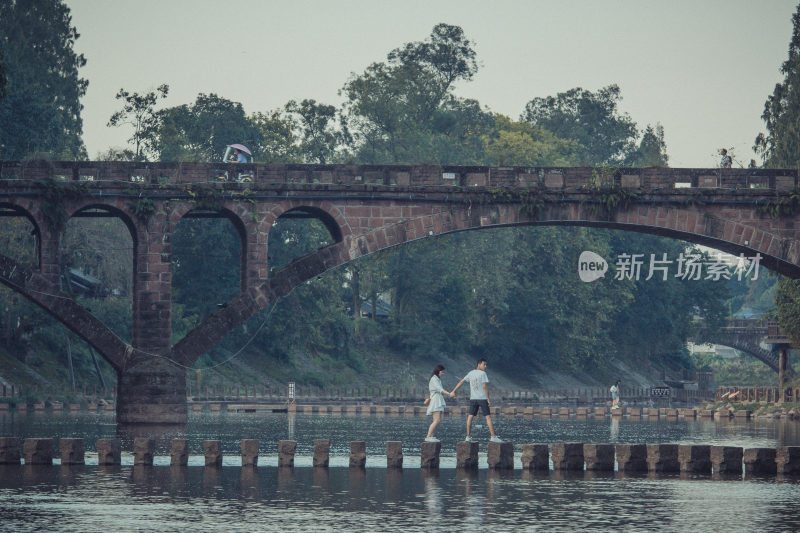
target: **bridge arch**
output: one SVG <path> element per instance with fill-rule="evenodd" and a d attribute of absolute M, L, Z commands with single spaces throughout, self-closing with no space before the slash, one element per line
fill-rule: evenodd
<path fill-rule="evenodd" d="M 0 212 L 5 216 L 22 218 L 28 221 L 33 228 L 32 233 L 35 240 L 35 255 L 33 263 L 37 268 L 41 267 L 42 250 L 41 249 L 42 237 L 41 224 L 29 209 L 19 203 L 6 201 L 0 201 Z"/>
<path fill-rule="evenodd" d="M 124 224 L 132 240 L 135 247 L 140 238 L 139 231 L 134 220 L 135 216 L 127 206 L 115 204 L 91 202 L 76 207 L 69 215 L 69 219 L 71 219 L 87 215 L 93 210 L 97 210 L 102 217 L 105 212 L 105 216 L 117 218 Z"/>
<path fill-rule="evenodd" d="M 729 339 L 719 339 L 713 343 L 728 347 L 739 351 L 745 353 L 762 362 L 775 372 L 779 372 L 779 357 L 777 351 L 772 351 L 766 350 L 757 345 L 744 341 L 740 341 Z"/>
<path fill-rule="evenodd" d="M 291 200 L 283 202 L 272 209 L 268 212 L 267 220 L 269 223 L 269 231 L 271 231 L 276 221 L 283 217 L 284 218 L 295 216 L 300 217 L 317 219 L 325 226 L 335 243 L 341 242 L 345 236 L 351 234 L 350 225 L 339 209 L 327 201 L 319 202 L 296 200 Z"/>

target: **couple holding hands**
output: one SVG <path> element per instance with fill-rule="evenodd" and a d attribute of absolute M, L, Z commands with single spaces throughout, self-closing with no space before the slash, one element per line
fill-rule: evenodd
<path fill-rule="evenodd" d="M 490 414 L 490 402 L 488 392 L 488 377 L 485 371 L 487 364 L 486 359 L 480 358 L 475 369 L 471 371 L 449 392 L 444 389 L 441 382 L 441 376 L 445 369 L 443 365 L 436 365 L 429 381 L 429 397 L 426 401 L 428 406 L 426 414 L 434 416 L 425 440 L 429 442 L 438 442 L 434 435 L 437 427 L 441 421 L 446 404 L 444 398 L 445 393 L 452 398 L 456 396 L 456 391 L 467 381 L 470 385 L 470 406 L 468 412 L 466 427 L 466 436 L 465 441 L 472 442 L 470 434 L 473 419 L 480 411 L 485 417 L 487 425 L 490 431 L 492 442 L 503 442 L 496 436 Z"/>

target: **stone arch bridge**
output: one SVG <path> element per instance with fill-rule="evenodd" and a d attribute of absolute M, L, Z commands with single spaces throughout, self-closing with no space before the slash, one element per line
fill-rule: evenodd
<path fill-rule="evenodd" d="M 781 362 L 781 348 L 788 348 L 790 343 L 789 339 L 782 336 L 776 323 L 766 319 L 740 319 L 731 319 L 721 328 L 711 335 L 703 336 L 697 341 L 723 345 L 730 347 L 746 353 L 761 361 L 777 373 L 784 371 L 790 376 L 794 375 L 794 371 L 787 361 Z M 771 348 L 764 348 L 762 344 L 770 344 Z"/>
<path fill-rule="evenodd" d="M 102 354 L 118 373 L 117 421 L 121 423 L 181 423 L 187 419 L 185 370 L 225 335 L 300 283 L 359 257 L 406 242 L 453 232 L 516 225 L 576 225 L 619 229 L 668 236 L 751 257 L 761 254 L 761 265 L 792 277 L 800 277 L 800 225 L 796 170 L 706 169 L 508 168 L 419 166 L 241 165 L 237 164 L 4 161 L 0 163 L 0 215 L 26 217 L 34 227 L 38 251 L 36 264 L 23 264 L 0 252 L 0 281 L 45 309 Z M 65 219 L 76 216 L 118 216 L 130 231 L 133 243 L 133 334 L 130 343 L 119 338 L 89 312 L 60 291 L 58 255 Z M 241 239 L 240 293 L 177 343 L 171 344 L 171 234 L 180 220 L 199 211 L 231 219 Z M 329 229 L 333 244 L 304 256 L 271 275 L 267 249 L 269 231 L 279 218 L 295 216 L 315 217 Z"/>

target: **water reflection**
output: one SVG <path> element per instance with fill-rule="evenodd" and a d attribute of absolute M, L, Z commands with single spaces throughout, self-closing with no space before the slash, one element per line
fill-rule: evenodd
<path fill-rule="evenodd" d="M 163 461 L 152 466 L 126 466 L 70 466 L 0 465 L 0 513 L 5 531 L 61 529 L 79 531 L 172 531 L 176 530 L 237 531 L 401 530 L 405 531 L 534 529 L 602 531 L 655 529 L 681 531 L 726 530 L 796 530 L 800 505 L 800 480 L 796 478 L 690 475 L 663 475 L 568 471 L 544 472 L 487 470 L 485 454 L 488 429 L 474 427 L 481 451 L 481 470 L 467 471 L 453 469 L 456 442 L 463 437 L 463 418 L 445 417 L 436 435 L 442 439 L 442 469 L 426 471 L 413 467 L 429 421 L 426 417 L 297 415 L 220 413 L 193 415 L 187 425 L 157 439 L 156 453 Z M 781 420 L 659 420 L 616 418 L 497 418 L 497 432 L 512 442 L 649 442 L 698 443 L 750 447 L 799 446 L 798 423 Z M 67 413 L 0 416 L 0 434 L 27 437 L 83 437 L 88 451 L 95 450 L 96 439 L 119 436 L 127 452 L 140 429 L 116 428 L 111 414 Z M 203 468 L 201 442 L 205 439 L 219 439 L 228 461 L 220 468 Z M 242 438 L 259 438 L 262 460 L 257 468 L 237 466 Z M 167 467 L 172 437 L 189 440 L 190 467 Z M 404 441 L 405 469 L 383 469 L 387 440 Z M 311 468 L 314 439 L 331 439 L 331 468 Z M 277 440 L 297 440 L 295 468 L 277 468 Z M 350 440 L 367 442 L 368 468 L 347 469 Z"/>
<path fill-rule="evenodd" d="M 241 468 L 240 480 L 241 492 L 241 497 L 246 500 L 257 499 L 260 495 L 260 485 L 257 467 L 251 466 Z"/>
<path fill-rule="evenodd" d="M 619 433 L 620 419 L 619 417 L 611 416 L 610 419 L 610 429 L 609 442 L 614 443 L 619 442 Z"/>
<path fill-rule="evenodd" d="M 295 428 L 296 412 L 288 412 L 287 417 L 287 440 L 295 440 Z"/>
<path fill-rule="evenodd" d="M 438 469 L 420 469 L 422 481 L 424 485 L 424 495 L 427 520 L 432 531 L 436 531 L 444 507 L 443 502 L 442 491 L 439 485 L 439 473 Z"/>
<path fill-rule="evenodd" d="M 179 530 L 227 531 L 315 531 L 328 529 L 430 531 L 455 529 L 473 531 L 521 529 L 606 531 L 613 530 L 643 530 L 700 531 L 709 529 L 752 530 L 793 530 L 797 524 L 800 481 L 714 481 L 707 477 L 686 479 L 679 476 L 619 475 L 603 472 L 553 472 L 550 476 L 536 472 L 442 469 L 438 471 L 334 468 L 148 467 L 69 467 L 69 472 L 57 466 L 28 468 L 18 466 L 0 468 L 0 515 L 18 520 L 5 530 L 51 529 L 56 522 L 68 530 L 150 531 Z M 241 512 L 246 501 L 247 513 Z"/>

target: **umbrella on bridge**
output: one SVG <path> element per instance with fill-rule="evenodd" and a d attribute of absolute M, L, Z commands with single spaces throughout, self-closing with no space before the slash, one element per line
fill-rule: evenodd
<path fill-rule="evenodd" d="M 245 146 L 241 144 L 230 144 L 232 145 L 228 145 L 228 147 L 233 149 L 237 149 L 251 156 L 252 156 L 252 154 L 250 150 Z"/>

